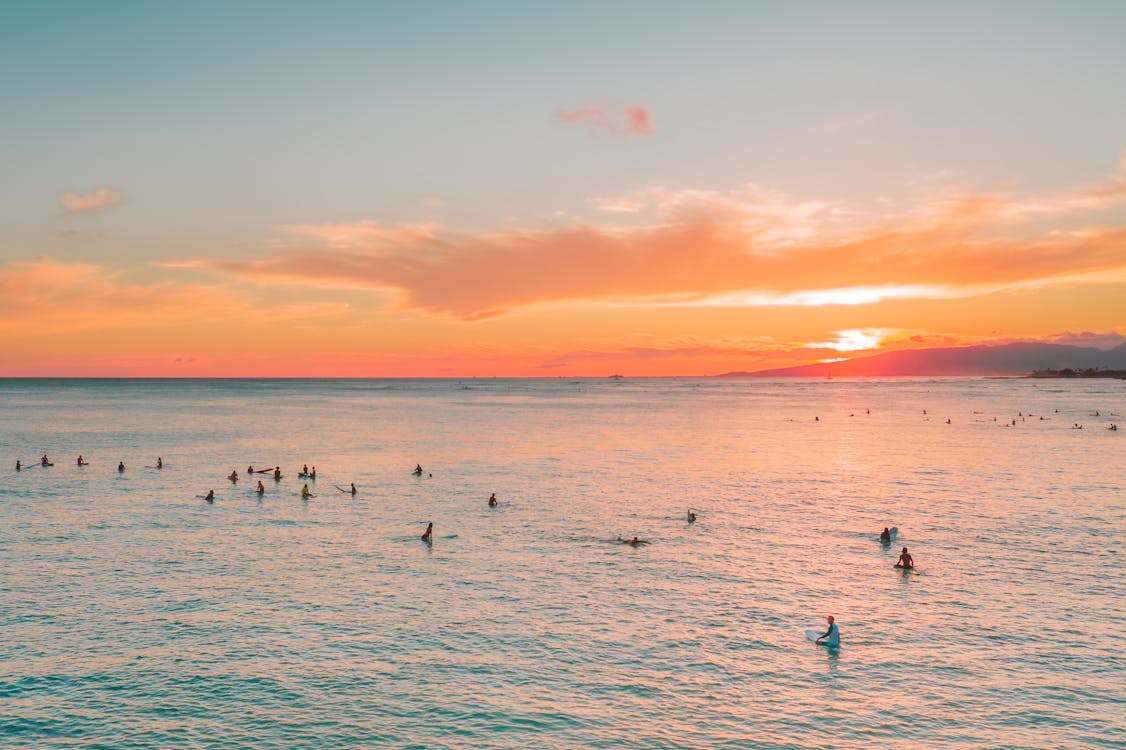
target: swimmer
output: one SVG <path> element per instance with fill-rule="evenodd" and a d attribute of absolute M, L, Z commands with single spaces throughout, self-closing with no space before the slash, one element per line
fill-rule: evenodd
<path fill-rule="evenodd" d="M 421 536 L 421 541 L 422 541 L 428 544 L 432 543 L 432 534 L 433 524 L 434 523 L 430 522 L 425 532 Z"/>
<path fill-rule="evenodd" d="M 261 495 L 264 494 L 264 486 L 261 480 L 259 480 L 257 484 L 257 488 L 256 490 L 257 494 Z"/>
<path fill-rule="evenodd" d="M 233 483 L 238 481 L 238 477 L 237 470 L 232 470 L 231 474 L 227 478 Z"/>
<path fill-rule="evenodd" d="M 213 503 L 214 501 L 214 492 L 213 490 L 209 490 L 208 494 L 206 495 L 205 500 L 209 503 Z"/>
<path fill-rule="evenodd" d="M 687 512 L 687 521 L 689 524 L 693 523 L 697 520 L 697 516 L 695 512 L 690 509 Z"/>
<path fill-rule="evenodd" d="M 492 493 L 488 501 L 488 507 L 495 507 L 499 504 L 496 498 L 495 493 Z"/>
<path fill-rule="evenodd" d="M 912 557 L 908 552 L 908 548 L 904 547 L 895 566 L 904 569 L 912 569 L 914 566 Z"/>
<path fill-rule="evenodd" d="M 124 472 L 125 470 L 125 466 L 122 460 L 119 464 L 118 469 L 117 467 L 118 472 Z"/>
<path fill-rule="evenodd" d="M 304 484 L 301 494 L 302 499 L 307 499 L 313 496 L 309 489 L 308 484 Z"/>
<path fill-rule="evenodd" d="M 828 628 L 826 632 L 815 640 L 815 644 L 833 647 L 839 646 L 840 640 L 839 628 L 836 624 L 833 615 L 827 616 Z"/>

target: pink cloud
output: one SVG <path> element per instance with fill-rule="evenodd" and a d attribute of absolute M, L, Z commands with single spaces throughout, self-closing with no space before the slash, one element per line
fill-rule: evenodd
<path fill-rule="evenodd" d="M 652 133 L 652 126 L 650 114 L 646 108 L 638 106 L 625 107 L 625 111 L 628 122 L 627 128 L 630 133 L 641 135 L 648 135 Z"/>
<path fill-rule="evenodd" d="M 71 192 L 67 192 L 60 196 L 60 203 L 67 213 L 83 213 L 99 211 L 114 205 L 120 202 L 120 195 L 108 188 L 101 187 L 88 194 L 79 194 Z"/>
<path fill-rule="evenodd" d="M 573 109 L 565 109 L 557 111 L 557 119 L 564 124 L 585 124 L 597 130 L 617 135 L 650 135 L 653 131 L 651 115 L 644 106 L 626 106 L 620 113 L 616 110 L 610 111 L 604 104 L 596 103 Z"/>

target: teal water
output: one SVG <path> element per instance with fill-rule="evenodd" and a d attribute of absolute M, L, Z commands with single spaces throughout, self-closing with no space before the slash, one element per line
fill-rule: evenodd
<path fill-rule="evenodd" d="M 1121 747 L 1126 731 L 1126 612 L 1120 550 L 1126 523 L 1126 434 L 1105 429 L 1126 414 L 1123 381 L 953 380 L 785 381 L 626 380 L 316 381 L 0 381 L 0 746 L 15 748 L 522 748 Z M 285 476 L 257 497 L 250 482 L 224 479 L 249 465 L 281 467 Z M 832 613 L 841 627 L 842 649 L 830 652 L 805 639 Z M 315 464 L 314 498 L 302 502 L 297 470 Z M 901 546 L 909 546 L 919 570 L 905 575 L 891 568 Z M 15 461 L 34 462 L 46 452 L 56 465 L 14 471 Z M 884 525 L 901 529 L 889 549 L 875 541 Z M 612 542 L 619 534 L 651 541 L 638 549 Z M 418 540 L 428 520 L 436 526 L 432 547 Z M 354 498 L 333 488 L 351 482 L 360 490 Z M 700 509 L 697 523 L 685 523 L 687 507 Z"/>

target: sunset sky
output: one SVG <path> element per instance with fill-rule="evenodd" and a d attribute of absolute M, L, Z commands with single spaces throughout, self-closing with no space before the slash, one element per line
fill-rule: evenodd
<path fill-rule="evenodd" d="M 703 375 L 777 367 L 886 350 L 1032 339 L 1112 346 L 1126 337 L 1126 2 L 326 2 L 32 2 L 7 4 L 0 31 L 0 375 L 311 376 L 410 376 Z"/>

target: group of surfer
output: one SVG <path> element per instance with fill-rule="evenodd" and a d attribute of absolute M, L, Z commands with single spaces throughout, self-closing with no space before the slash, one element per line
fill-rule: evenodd
<path fill-rule="evenodd" d="M 839 628 L 835 622 L 835 617 L 830 614 L 827 618 L 828 626 L 826 632 L 814 638 L 814 643 L 837 649 L 840 645 L 840 635 Z M 900 555 L 894 567 L 903 570 L 914 570 L 914 565 L 913 557 L 909 554 L 907 547 L 903 547 Z M 890 528 L 885 527 L 879 536 L 880 542 L 886 545 L 891 543 L 893 536 Z M 813 638 L 812 631 L 809 636 Z"/>
<path fill-rule="evenodd" d="M 53 467 L 54 463 L 50 461 L 48 455 L 44 454 L 41 458 L 38 464 L 43 467 Z M 86 461 L 80 453 L 77 459 L 77 466 L 82 467 L 90 465 L 90 462 Z M 15 465 L 15 471 L 20 471 L 25 467 L 18 458 Z M 117 467 L 118 472 L 125 472 L 125 466 L 122 460 Z M 156 468 L 162 468 L 162 463 L 160 458 L 158 458 L 158 464 Z"/>

